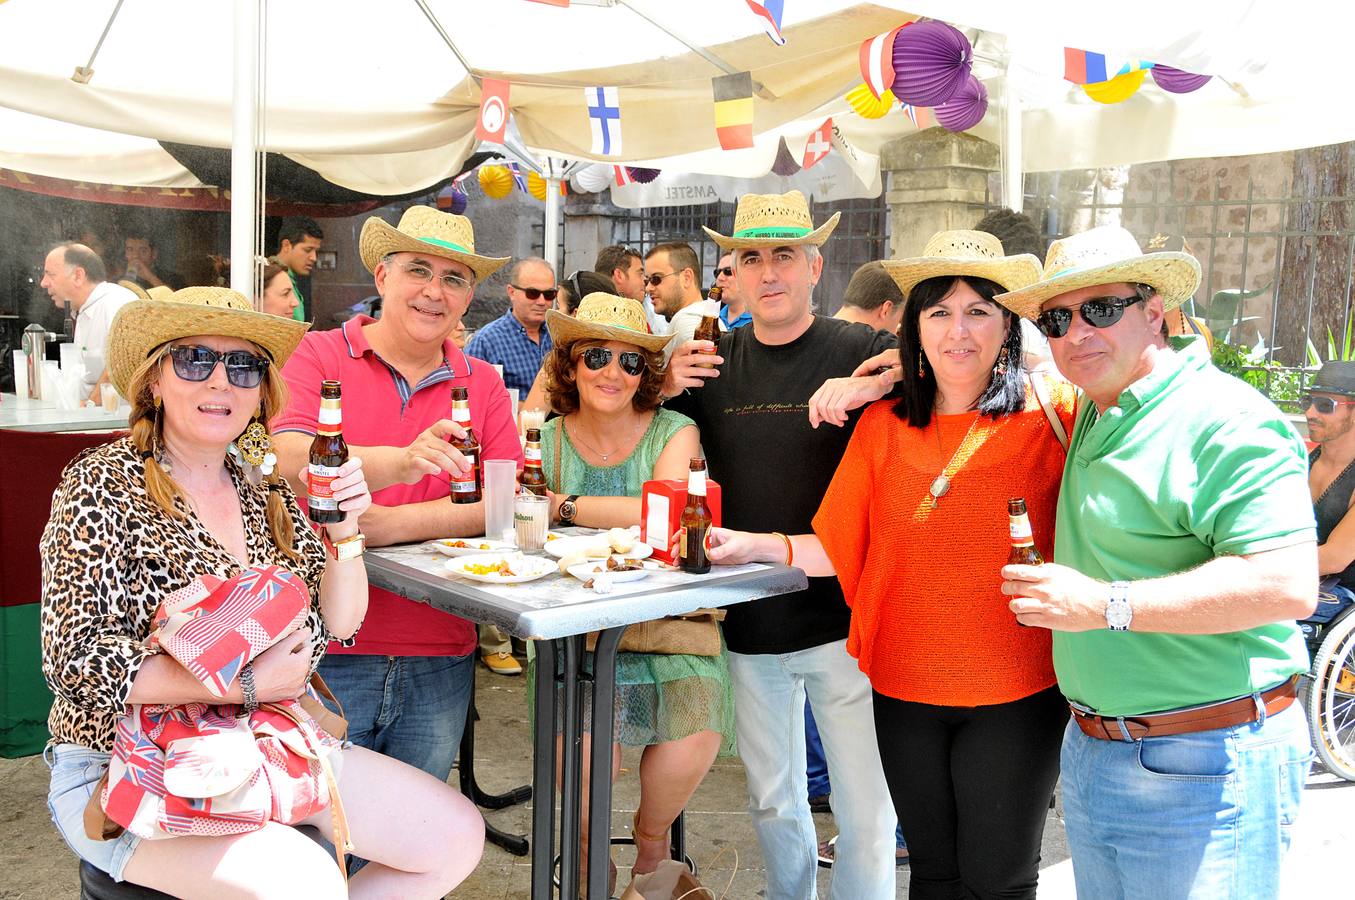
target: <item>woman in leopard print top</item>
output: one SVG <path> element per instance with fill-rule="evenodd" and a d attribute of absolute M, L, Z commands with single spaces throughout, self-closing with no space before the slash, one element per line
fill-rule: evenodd
<path fill-rule="evenodd" d="M 271 890 L 306 896 L 344 896 L 343 875 L 319 846 L 277 821 L 247 834 L 143 841 L 126 832 L 112 841 L 93 841 L 83 832 L 82 812 L 107 767 L 117 721 L 131 704 L 244 703 L 239 680 L 220 701 L 169 655 L 146 649 L 153 614 L 165 597 L 203 573 L 232 577 L 248 566 L 280 565 L 302 577 L 313 605 L 302 629 L 257 656 L 250 665 L 260 703 L 299 697 L 330 640 L 351 640 L 367 608 L 367 582 L 361 556 L 332 560 L 278 473 L 254 480 L 226 451 L 256 417 L 264 424 L 287 404 L 279 367 L 300 341 L 306 325 L 255 312 L 243 295 L 221 288 L 187 288 L 168 301 L 136 301 L 121 311 L 110 332 L 107 356 L 112 382 L 132 402 L 129 436 L 81 455 L 64 472 L 40 546 L 43 563 L 43 669 L 55 696 L 49 723 L 52 739 L 44 755 L 53 770 L 49 801 L 58 830 L 79 856 L 112 876 L 179 896 L 254 893 L 265 878 Z M 483 822 L 472 805 L 447 785 L 407 765 L 349 744 L 331 757 L 356 854 L 371 861 L 347 885 L 351 895 L 441 897 L 473 869 L 483 844 Z M 332 485 L 348 517 L 326 531 L 333 542 L 358 534 L 358 519 L 372 502 L 359 459 L 351 458 Z M 328 808 L 303 822 L 331 834 Z"/>

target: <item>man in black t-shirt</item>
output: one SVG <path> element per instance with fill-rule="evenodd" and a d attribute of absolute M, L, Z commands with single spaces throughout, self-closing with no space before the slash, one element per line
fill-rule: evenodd
<path fill-rule="evenodd" d="M 861 361 L 892 346 L 893 336 L 855 323 L 813 315 L 811 293 L 823 270 L 819 248 L 837 224 L 838 214 L 815 230 L 803 195 L 796 190 L 784 195 L 745 195 L 739 202 L 731 237 L 706 230 L 722 249 L 734 253 L 735 278 L 753 324 L 722 335 L 716 357 L 695 353 L 709 342 L 687 342 L 673 354 L 664 390 L 666 396 L 683 393 L 668 404 L 698 422 L 711 476 L 721 484 L 723 525 L 757 534 L 764 545 L 750 558 L 786 564 L 803 543 L 796 536 L 812 534 L 811 523 L 860 414 L 851 412 L 844 428 L 811 427 L 808 401 L 827 379 L 849 376 Z M 724 627 L 735 691 L 738 744 L 747 772 L 750 806 L 768 871 L 767 898 L 797 900 L 815 895 L 817 840 L 806 794 L 804 703 L 810 697 L 833 775 L 833 808 L 839 830 L 831 896 L 845 900 L 884 900 L 895 897 L 895 819 L 875 742 L 870 683 L 844 648 L 850 614 L 836 577 L 810 578 L 808 589 L 729 607 Z M 715 360 L 716 370 L 698 367 Z"/>

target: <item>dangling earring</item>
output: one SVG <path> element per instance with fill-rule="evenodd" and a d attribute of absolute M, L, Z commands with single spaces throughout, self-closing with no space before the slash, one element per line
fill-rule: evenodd
<path fill-rule="evenodd" d="M 272 452 L 271 439 L 259 416 L 257 414 L 245 430 L 236 440 L 228 445 L 228 452 L 239 463 L 243 464 L 249 481 L 255 485 L 261 484 L 263 477 L 273 474 L 277 460 L 276 455 Z"/>
<path fill-rule="evenodd" d="M 924 379 L 926 375 L 925 369 L 923 363 L 924 358 L 923 353 L 919 350 L 918 359 L 918 364 L 917 375 L 919 379 Z"/>
<path fill-rule="evenodd" d="M 995 366 L 995 373 L 999 378 L 1005 376 L 1008 366 L 1008 347 L 1004 344 L 999 353 Z"/>

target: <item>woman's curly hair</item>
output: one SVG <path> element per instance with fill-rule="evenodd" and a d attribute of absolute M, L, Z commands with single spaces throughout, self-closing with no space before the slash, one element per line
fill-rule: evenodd
<path fill-rule="evenodd" d="M 544 361 L 547 396 L 553 410 L 560 415 L 566 415 L 579 410 L 580 400 L 575 374 L 582 354 L 589 348 L 605 346 L 606 340 L 580 339 L 563 346 L 554 346 Z M 636 347 L 646 361 L 646 368 L 640 378 L 640 383 L 632 399 L 632 405 L 637 411 L 644 412 L 658 408 L 662 402 L 660 395 L 665 373 L 664 356 L 661 352 L 652 352 Z"/>

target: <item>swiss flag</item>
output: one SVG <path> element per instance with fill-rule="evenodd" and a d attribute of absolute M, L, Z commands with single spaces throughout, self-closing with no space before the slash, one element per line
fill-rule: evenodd
<path fill-rule="evenodd" d="M 828 155 L 832 148 L 832 121 L 831 117 L 810 135 L 806 145 L 802 162 L 802 169 L 809 169 Z"/>
<path fill-rule="evenodd" d="M 490 142 L 502 144 L 504 140 L 508 118 L 509 108 L 508 104 L 510 86 L 509 82 L 495 79 L 483 78 L 481 86 L 482 96 L 476 132 L 477 139 Z"/>

